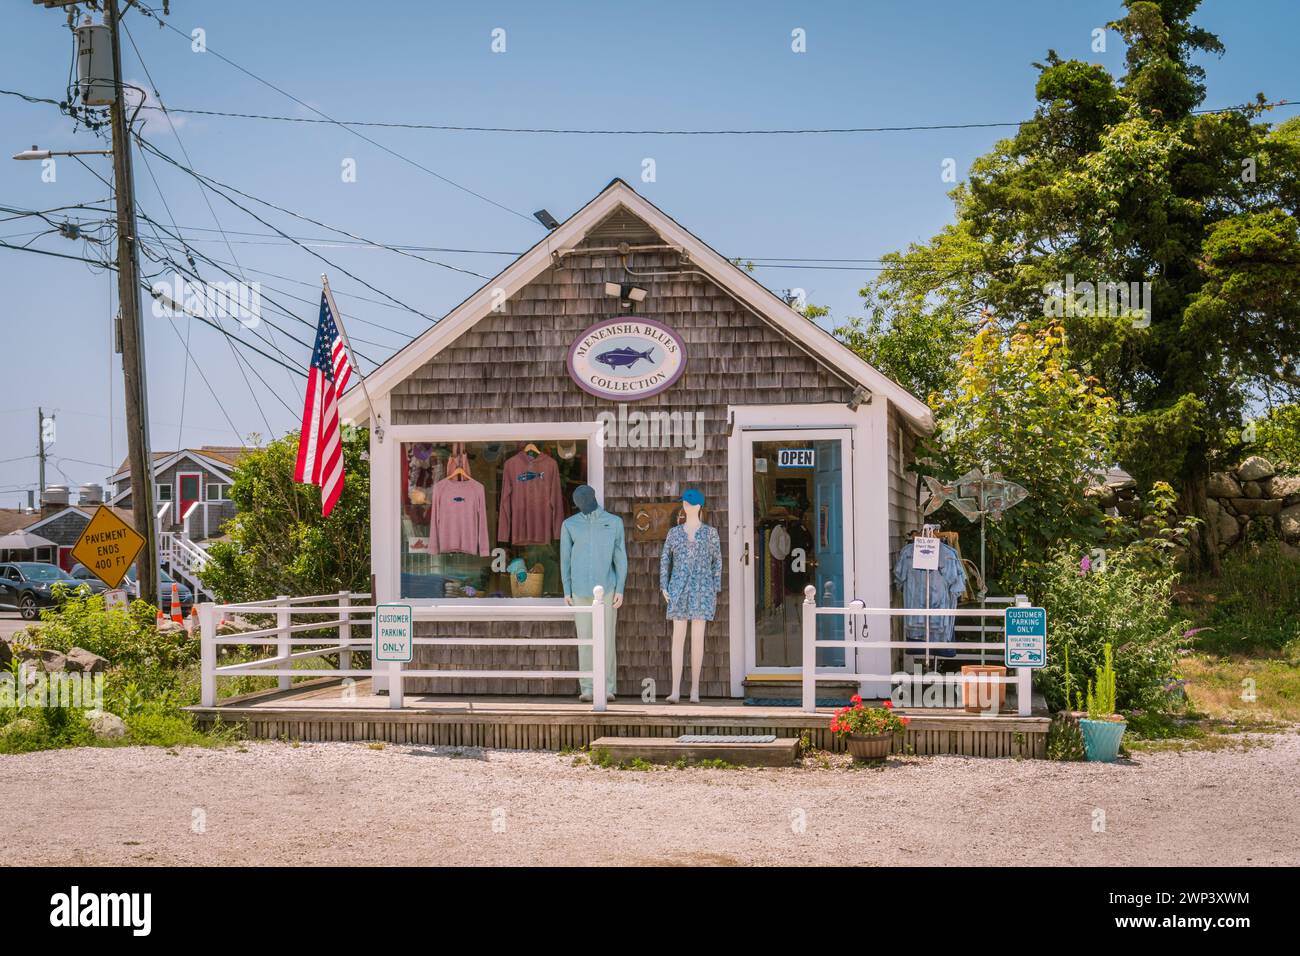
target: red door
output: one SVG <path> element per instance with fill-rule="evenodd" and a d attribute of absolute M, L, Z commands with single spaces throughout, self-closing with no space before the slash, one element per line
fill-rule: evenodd
<path fill-rule="evenodd" d="M 201 500 L 202 478 L 201 473 L 179 473 L 177 477 L 178 491 L 177 495 L 179 507 L 175 519 L 177 524 L 183 523 L 184 517 L 191 505 Z"/>

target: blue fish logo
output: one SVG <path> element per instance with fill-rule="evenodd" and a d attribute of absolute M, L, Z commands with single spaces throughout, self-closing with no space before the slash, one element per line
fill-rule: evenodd
<path fill-rule="evenodd" d="M 453 502 L 459 503 L 463 503 L 466 499 L 459 496 L 457 496 L 452 499 Z"/>
<path fill-rule="evenodd" d="M 612 370 L 625 366 L 630 368 L 643 359 L 649 362 L 653 362 L 653 347 L 641 352 L 628 347 L 620 347 L 602 353 L 596 356 L 596 361 L 606 365 Z"/>
<path fill-rule="evenodd" d="M 530 481 L 544 477 L 543 473 L 534 471 L 527 471 L 519 474 L 517 478 L 518 481 Z"/>

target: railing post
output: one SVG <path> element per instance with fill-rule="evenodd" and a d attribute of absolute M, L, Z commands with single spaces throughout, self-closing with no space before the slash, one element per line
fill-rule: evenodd
<path fill-rule="evenodd" d="M 816 607 L 816 586 L 809 585 L 805 587 L 805 598 L 802 605 L 802 708 L 807 714 L 816 712 Z"/>
<path fill-rule="evenodd" d="M 276 612 L 278 652 L 281 659 L 280 663 L 282 667 L 287 669 L 291 664 L 290 656 L 291 647 L 289 627 L 291 618 L 289 599 L 288 595 L 279 595 L 277 599 L 277 608 Z M 278 677 L 278 686 L 280 690 L 288 690 L 291 686 L 291 676 L 286 675 Z"/>
<path fill-rule="evenodd" d="M 351 669 L 351 649 L 343 649 L 350 645 L 351 637 L 350 613 L 346 610 L 350 604 L 350 592 L 345 590 L 338 593 L 338 604 L 340 608 L 340 624 L 338 629 L 340 649 L 339 654 L 339 670 L 344 671 Z"/>
<path fill-rule="evenodd" d="M 216 705 L 217 693 L 216 681 L 217 649 L 215 642 L 216 633 L 215 608 L 213 602 L 204 602 L 199 605 L 199 614 L 201 654 L 201 704 L 205 707 L 212 707 Z"/>
<path fill-rule="evenodd" d="M 1032 669 L 1026 667 L 1016 668 L 1017 707 L 1019 716 L 1030 716 L 1032 711 Z M 1017 594 L 1016 599 L 1016 607 L 1028 607 L 1030 603 L 1027 596 Z M 1005 642 L 1006 638 L 1005 618 L 1003 633 Z M 1005 643 L 1004 644 L 1004 663 L 1005 661 Z"/>
<path fill-rule="evenodd" d="M 607 689 L 605 683 L 606 657 L 606 618 L 603 586 L 598 585 L 593 588 L 593 602 L 591 606 L 592 670 L 593 712 L 605 712 L 607 705 Z"/>

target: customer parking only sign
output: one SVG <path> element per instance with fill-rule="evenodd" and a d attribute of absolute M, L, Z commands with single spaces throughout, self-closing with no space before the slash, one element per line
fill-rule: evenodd
<path fill-rule="evenodd" d="M 1013 667 L 1040 668 L 1045 665 L 1046 651 L 1046 609 L 1039 607 L 1014 607 L 1007 609 L 1005 621 L 1006 653 L 1005 665 Z"/>
<path fill-rule="evenodd" d="M 379 662 L 396 663 L 411 662 L 413 655 L 413 617 L 411 607 L 407 605 L 389 604 L 377 605 L 375 632 L 375 660 Z"/>

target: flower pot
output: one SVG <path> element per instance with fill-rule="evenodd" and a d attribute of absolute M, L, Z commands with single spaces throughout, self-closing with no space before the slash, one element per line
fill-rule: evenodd
<path fill-rule="evenodd" d="M 989 710 L 1000 711 L 1005 703 L 1007 685 L 1001 682 L 994 684 L 984 681 L 976 682 L 964 681 L 962 687 L 963 706 L 967 713 L 982 713 Z M 1006 676 L 1007 670 L 1005 666 L 993 665 L 962 665 L 961 672 L 963 676 L 990 677 L 1002 678 Z M 992 706 L 996 694 L 996 707 Z"/>
<path fill-rule="evenodd" d="M 1126 721 L 1094 720 L 1085 718 L 1079 720 L 1087 761 L 1112 762 L 1116 760 L 1122 738 L 1127 726 Z"/>
<path fill-rule="evenodd" d="M 856 760 L 863 760 L 882 759 L 888 756 L 891 749 L 893 734 L 889 733 L 868 735 L 849 734 L 846 739 L 846 747 L 851 756 Z"/>

